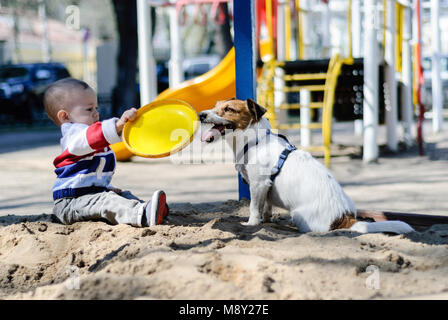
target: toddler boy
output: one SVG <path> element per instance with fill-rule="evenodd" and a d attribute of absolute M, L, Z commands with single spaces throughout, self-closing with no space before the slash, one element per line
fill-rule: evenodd
<path fill-rule="evenodd" d="M 100 122 L 97 107 L 97 97 L 95 91 L 83 81 L 71 78 L 65 78 L 50 85 L 44 95 L 44 104 L 47 115 L 55 124 L 61 127 L 62 136 L 61 141 L 62 152 L 53 162 L 56 168 L 55 172 L 57 176 L 53 189 L 54 208 L 53 213 L 62 223 L 69 224 L 80 221 L 105 219 L 112 224 L 128 224 L 139 227 L 151 226 L 162 223 L 168 212 L 168 208 L 164 191 L 160 190 L 155 191 L 151 200 L 146 203 L 134 196 L 128 191 L 122 191 L 110 185 L 116 164 L 115 155 L 110 145 L 121 141 L 121 133 L 126 122 L 135 120 L 137 111 L 135 108 L 127 109 L 120 118 L 112 118 Z"/>

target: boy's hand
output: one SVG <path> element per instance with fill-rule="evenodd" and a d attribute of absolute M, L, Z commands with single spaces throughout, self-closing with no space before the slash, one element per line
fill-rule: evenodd
<path fill-rule="evenodd" d="M 133 108 L 132 108 L 130 109 L 129 109 L 124 112 L 119 120 L 117 120 L 116 125 L 117 134 L 120 135 L 126 122 L 135 120 L 137 116 L 137 109 Z"/>

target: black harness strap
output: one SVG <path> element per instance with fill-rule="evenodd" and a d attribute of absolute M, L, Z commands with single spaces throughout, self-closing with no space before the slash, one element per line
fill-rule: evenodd
<path fill-rule="evenodd" d="M 272 182 L 273 183 L 275 179 L 280 172 L 287 158 L 291 152 L 297 149 L 296 147 L 288 142 L 288 145 L 283 151 L 280 155 L 278 162 L 276 167 L 273 168 L 272 173 L 270 177 L 270 179 Z"/>
<path fill-rule="evenodd" d="M 287 158 L 291 152 L 297 149 L 294 145 L 292 145 L 284 135 L 274 133 L 269 129 L 267 129 L 266 134 L 266 136 L 271 135 L 275 135 L 281 138 L 286 141 L 288 145 L 287 146 L 282 152 L 279 157 L 279 159 L 276 166 L 272 169 L 270 179 L 272 183 L 273 183 L 276 177 L 277 177 L 281 170 Z M 242 157 L 244 157 L 250 147 L 255 146 L 259 143 L 258 137 L 257 137 L 254 144 L 251 145 L 248 143 L 243 147 L 242 156 L 241 153 L 236 157 L 237 161 Z"/>

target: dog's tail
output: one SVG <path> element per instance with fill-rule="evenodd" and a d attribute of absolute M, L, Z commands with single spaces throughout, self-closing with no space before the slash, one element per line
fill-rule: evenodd
<path fill-rule="evenodd" d="M 382 221 L 374 222 L 358 221 L 350 227 L 350 230 L 361 233 L 375 233 L 388 232 L 393 233 L 400 234 L 409 233 L 415 230 L 408 224 L 404 222 L 400 221 Z"/>

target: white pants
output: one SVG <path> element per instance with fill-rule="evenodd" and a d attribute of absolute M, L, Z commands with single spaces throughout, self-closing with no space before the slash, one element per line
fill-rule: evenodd
<path fill-rule="evenodd" d="M 133 195 L 128 191 L 124 191 L 120 194 L 110 191 L 106 191 L 98 193 L 89 194 L 75 198 L 64 198 L 56 200 L 54 204 L 53 213 L 63 224 L 70 224 L 81 221 L 100 220 L 105 220 L 112 224 L 128 224 L 139 227 L 142 227 L 142 218 L 146 203 Z"/>

